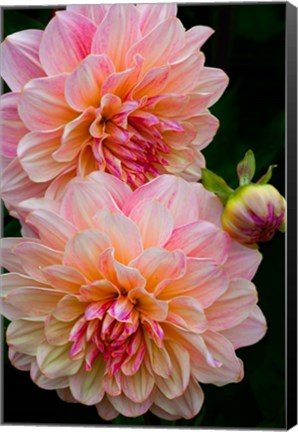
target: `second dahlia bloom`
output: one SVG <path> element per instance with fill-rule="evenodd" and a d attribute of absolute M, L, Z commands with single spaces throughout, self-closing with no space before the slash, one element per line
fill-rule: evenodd
<path fill-rule="evenodd" d="M 199 184 L 189 183 L 176 176 L 162 175 L 132 192 L 128 185 L 108 174 L 97 172 L 83 178 L 75 178 L 69 183 L 59 201 L 42 199 L 43 208 L 38 209 L 38 200 L 29 200 L 22 205 L 28 213 L 26 223 L 32 227 L 37 237 L 2 239 L 2 265 L 11 272 L 2 276 L 2 314 L 12 321 L 7 331 L 10 361 L 20 370 L 29 371 L 33 381 L 43 389 L 56 389 L 62 400 L 96 406 L 99 416 L 108 420 L 120 414 L 132 417 L 141 415 L 148 410 L 165 419 L 192 418 L 200 411 L 204 397 L 199 383 L 211 383 L 219 386 L 240 381 L 243 376 L 243 363 L 235 354 L 235 349 L 255 343 L 262 338 L 266 330 L 266 322 L 257 304 L 257 292 L 251 280 L 261 260 L 260 252 L 234 242 L 221 228 L 220 221 L 223 208 L 218 199 Z"/>
<path fill-rule="evenodd" d="M 228 82 L 227 76 L 221 70 L 204 66 L 205 59 L 200 47 L 214 31 L 208 27 L 198 25 L 187 31 L 176 17 L 177 6 L 173 4 L 121 5 L 68 6 L 66 11 L 58 11 L 45 30 L 26 30 L 8 36 L 1 46 L 2 77 L 13 91 L 1 97 L 2 139 L 3 162 L 6 167 L 3 174 L 2 194 L 7 205 L 13 205 L 26 198 L 42 195 L 50 183 L 60 189 L 75 175 L 84 176 L 95 170 L 105 171 L 126 182 L 134 188 L 163 173 L 179 174 L 189 180 L 199 180 L 200 169 L 205 163 L 201 151 L 212 139 L 218 127 L 218 121 L 207 109 L 220 97 Z"/>

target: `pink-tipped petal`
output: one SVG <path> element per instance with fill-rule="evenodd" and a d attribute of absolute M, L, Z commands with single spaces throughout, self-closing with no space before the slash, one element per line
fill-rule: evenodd
<path fill-rule="evenodd" d="M 1 75 L 13 92 L 14 91 L 21 91 L 25 84 L 32 79 L 44 76 L 46 75 L 40 63 L 39 56 L 39 48 L 43 32 L 40 30 L 33 30 L 21 31 L 8 36 L 1 45 L 0 55 L 2 60 Z"/>
<path fill-rule="evenodd" d="M 16 157 L 17 153 L 17 145 L 20 140 L 28 131 L 19 116 L 18 111 L 18 105 L 20 94 L 11 92 L 6 94 L 2 95 L 0 99 L 0 125 L 1 147 L 1 154 L 6 157 L 11 158 L 9 159 Z"/>
<path fill-rule="evenodd" d="M 137 8 L 140 13 L 140 28 L 143 35 L 144 36 L 151 31 L 155 27 L 162 22 L 169 18 L 176 17 L 177 11 L 177 5 L 173 3 L 169 3 L 167 4 L 137 4 Z"/>
<path fill-rule="evenodd" d="M 175 229 L 170 239 L 164 247 L 168 250 L 182 249 L 187 256 L 201 258 L 207 258 L 215 260 L 218 264 L 222 264 L 227 260 L 230 244 L 230 237 L 222 230 L 221 230 L 215 225 L 211 223 L 203 221 L 199 221 Z"/>
<path fill-rule="evenodd" d="M 256 343 L 263 338 L 266 333 L 267 329 L 267 325 L 266 320 L 261 310 L 258 306 L 255 306 L 251 312 L 247 319 L 246 319 L 236 326 L 225 330 L 220 333 L 230 341 L 233 345 L 235 349 L 248 346 Z"/>
<path fill-rule="evenodd" d="M 46 133 L 40 132 L 32 132 L 25 135 L 20 141 L 17 150 L 19 161 L 31 180 L 35 182 L 45 182 L 51 180 L 64 171 L 68 164 L 56 162 L 52 156 L 53 152 L 60 146 L 61 140 L 61 135 L 62 131 L 58 129 L 58 131 Z"/>
<path fill-rule="evenodd" d="M 90 55 L 83 60 L 78 66 L 69 76 L 66 81 L 65 90 L 65 96 L 70 106 L 76 110 L 81 111 L 91 106 L 98 108 L 100 106 L 101 98 L 101 91 L 102 85 L 107 77 L 114 72 L 114 68 L 113 64 L 108 56 L 103 54 L 104 55 Z"/>
<path fill-rule="evenodd" d="M 115 249 L 115 258 L 123 264 L 128 264 L 133 259 L 139 255 L 142 251 L 141 237 L 137 225 L 131 220 L 125 216 L 120 212 L 115 213 L 103 208 L 97 212 L 94 218 L 94 223 L 96 227 L 108 236 L 112 245 Z"/>
<path fill-rule="evenodd" d="M 39 51 L 41 64 L 48 75 L 56 75 L 62 72 L 71 72 L 90 52 L 93 37 L 97 27 L 87 18 L 70 11 L 59 11 L 45 29 Z"/>
<path fill-rule="evenodd" d="M 13 366 L 17 368 L 19 370 L 25 371 L 29 371 L 31 367 L 31 364 L 34 359 L 34 357 L 32 356 L 20 353 L 11 348 L 9 348 L 8 353 L 8 357 Z"/>
<path fill-rule="evenodd" d="M 23 90 L 19 104 L 19 113 L 21 118 L 29 130 L 39 131 L 55 129 L 66 124 L 66 123 L 70 121 L 77 115 L 73 109 L 69 107 L 65 99 L 64 90 L 67 74 L 54 75 L 56 76 L 34 79 L 27 83 Z"/>
<path fill-rule="evenodd" d="M 97 54 L 106 54 L 112 61 L 117 71 L 118 70 L 123 70 L 125 66 L 124 62 L 125 58 L 122 52 L 127 52 L 139 39 L 141 35 L 139 28 L 139 14 L 134 5 L 113 5 L 108 11 L 104 19 L 98 27 L 93 40 L 92 47 L 92 53 Z M 111 30 L 113 33 L 113 37 L 111 37 Z"/>
<path fill-rule="evenodd" d="M 91 20 L 95 25 L 99 25 L 105 16 L 108 10 L 111 6 L 109 5 L 102 5 L 98 4 L 96 5 L 67 5 L 66 10 L 77 13 L 83 15 Z"/>

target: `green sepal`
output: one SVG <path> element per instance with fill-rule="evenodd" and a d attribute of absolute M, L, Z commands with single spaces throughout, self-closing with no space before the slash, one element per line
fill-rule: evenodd
<path fill-rule="evenodd" d="M 283 233 L 285 233 L 286 229 L 286 220 L 285 218 L 278 230 L 279 231 Z"/>
<path fill-rule="evenodd" d="M 206 168 L 202 168 L 202 182 L 204 186 L 207 190 L 216 194 L 219 198 L 223 204 L 225 204 L 230 196 L 234 191 L 233 189 L 228 186 L 224 179 Z"/>
<path fill-rule="evenodd" d="M 252 150 L 248 150 L 245 155 L 243 159 L 238 163 L 237 168 L 237 172 L 240 186 L 243 186 L 249 184 L 254 176 L 256 167 L 255 158 L 254 154 Z"/>
<path fill-rule="evenodd" d="M 267 184 L 270 180 L 272 176 L 273 170 L 273 169 L 277 167 L 279 165 L 270 165 L 267 171 L 257 182 L 257 184 Z"/>

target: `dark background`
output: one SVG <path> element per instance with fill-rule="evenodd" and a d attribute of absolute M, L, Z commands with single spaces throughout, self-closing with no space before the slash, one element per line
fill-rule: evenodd
<path fill-rule="evenodd" d="M 184 5 L 179 7 L 178 16 L 187 29 L 195 25 L 207 25 L 215 29 L 215 33 L 202 49 L 206 56 L 206 65 L 221 68 L 230 76 L 230 84 L 221 99 L 210 111 L 220 119 L 221 125 L 216 137 L 204 152 L 208 168 L 225 178 L 232 187 L 237 185 L 235 166 L 250 147 L 255 153 L 257 163 L 256 180 L 262 175 L 270 164 L 278 164 L 271 181 L 284 195 L 285 157 L 285 4 L 283 4 Z M 245 376 L 241 383 L 228 385 L 220 388 L 212 385 L 202 385 L 205 395 L 205 403 L 198 417 L 188 421 L 184 420 L 173 422 L 161 420 L 151 414 L 131 420 L 120 416 L 111 423 L 119 425 L 142 425 L 151 424 L 169 426 L 186 426 L 252 428 L 285 428 L 285 243 L 283 234 L 278 233 L 271 242 L 261 245 L 263 261 L 254 280 L 259 293 L 259 304 L 267 319 L 268 332 L 264 339 L 256 345 L 238 350 L 237 355 L 244 360 Z M 60 401 L 55 391 L 42 390 L 33 384 L 27 372 L 21 372 L 12 367 L 7 359 L 7 349 L 5 345 L 3 365 L 3 401 L 2 420 L 6 423 L 29 424 L 68 424 L 89 425 L 112 424 L 103 421 L 99 418 L 94 407 L 70 404 Z M 53 9 L 15 9 L 4 9 L 4 36 L 28 28 L 43 28 L 54 13 Z M 5 236 L 19 236 L 19 224 L 4 213 Z M 4 320 L 4 331 L 8 323 Z"/>

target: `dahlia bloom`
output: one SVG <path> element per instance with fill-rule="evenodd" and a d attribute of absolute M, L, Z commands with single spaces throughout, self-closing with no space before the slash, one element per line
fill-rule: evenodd
<path fill-rule="evenodd" d="M 242 243 L 248 244 L 252 244 L 271 240 L 278 229 L 283 232 L 285 228 L 286 212 L 286 201 L 274 186 L 267 184 L 249 184 L 240 187 L 231 195 L 227 202 L 222 217 L 223 228 L 236 240 Z"/>
<path fill-rule="evenodd" d="M 105 171 L 126 182 L 134 188 L 163 173 L 172 173 L 194 181 L 200 178 L 200 169 L 205 163 L 201 151 L 212 139 L 218 127 L 218 121 L 207 109 L 215 103 L 226 87 L 228 79 L 223 71 L 203 66 L 205 59 L 200 47 L 214 31 L 208 27 L 196 26 L 187 31 L 176 17 L 176 5 L 172 4 L 111 5 L 68 6 L 66 11 L 58 11 L 44 30 L 26 30 L 8 36 L 1 46 L 2 76 L 12 91 L 1 98 L 3 171 L 2 197 L 10 208 L 26 198 L 42 196 L 50 185 L 61 190 L 70 179 L 77 175 L 84 176 L 95 170 Z"/>
<path fill-rule="evenodd" d="M 204 397 L 199 382 L 220 386 L 240 381 L 243 376 L 243 363 L 235 354 L 235 349 L 253 344 L 262 338 L 266 330 L 265 318 L 257 305 L 257 292 L 251 281 L 261 261 L 261 253 L 235 242 L 222 229 L 220 223 L 223 207 L 217 197 L 196 183 L 190 183 L 173 175 L 162 175 L 134 191 L 115 177 L 101 171 L 71 180 L 58 201 L 42 198 L 42 208 L 38 208 L 38 198 L 21 204 L 29 213 L 26 221 L 36 233 L 37 237 L 2 239 L 2 264 L 10 273 L 2 275 L 2 312 L 11 322 L 7 331 L 10 360 L 16 368 L 30 372 L 32 380 L 43 389 L 56 389 L 62 400 L 95 406 L 100 417 L 109 420 L 120 414 L 132 417 L 141 415 L 148 410 L 165 419 L 192 418 L 200 411 Z"/>

